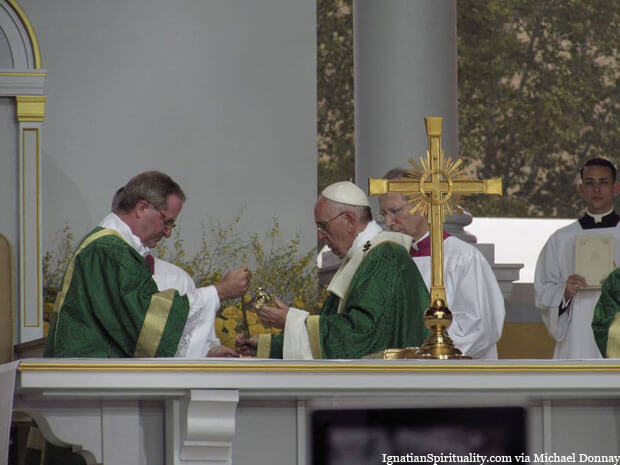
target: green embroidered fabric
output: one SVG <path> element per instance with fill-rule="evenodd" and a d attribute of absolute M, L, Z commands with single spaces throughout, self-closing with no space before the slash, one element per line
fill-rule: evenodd
<path fill-rule="evenodd" d="M 128 244 L 117 236 L 110 235 L 101 237 L 85 247 L 75 258 L 75 266 L 66 297 L 59 312 L 53 315 L 45 350 L 45 357 L 79 357 L 112 358 L 132 357 L 153 294 L 159 292 L 144 259 Z M 168 318 L 163 324 L 161 340 L 153 356 L 174 357 L 189 311 L 189 302 L 186 296 L 180 296 L 175 292 Z M 89 235 L 102 229 L 95 228 Z"/>
<path fill-rule="evenodd" d="M 420 346 L 429 333 L 423 323 L 423 315 L 429 303 L 429 294 L 417 268 L 409 254 L 402 246 L 389 242 L 384 242 L 371 249 L 358 268 L 351 281 L 345 300 L 342 313 L 337 313 L 340 300 L 336 295 L 329 295 L 320 312 L 320 331 L 321 349 L 323 358 L 335 358 L 356 359 L 385 349 Z M 282 335 L 273 335 L 270 358 L 282 358 Z"/>
<path fill-rule="evenodd" d="M 607 278 L 602 287 L 601 294 L 594 311 L 592 326 L 596 343 L 603 357 L 607 357 L 607 352 L 609 331 L 617 313 L 620 311 L 620 268 L 616 268 Z"/>

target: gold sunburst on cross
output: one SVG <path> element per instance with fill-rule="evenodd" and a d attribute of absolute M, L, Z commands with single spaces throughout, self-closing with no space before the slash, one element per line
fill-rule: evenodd
<path fill-rule="evenodd" d="M 433 333 L 429 339 L 446 340 L 451 344 L 446 330 L 451 320 L 443 279 L 443 223 L 447 214 L 451 214 L 454 210 L 461 211 L 458 202 L 462 196 L 472 194 L 502 194 L 502 185 L 501 178 L 482 180 L 473 180 L 465 179 L 461 161 L 444 160 L 444 153 L 441 145 L 442 117 L 426 117 L 425 123 L 428 140 L 427 157 L 418 163 L 410 159 L 412 167 L 409 171 L 410 179 L 369 179 L 369 195 L 376 195 L 391 193 L 399 193 L 409 197 L 408 201 L 412 206 L 410 213 L 418 211 L 427 216 L 430 227 L 431 243 L 431 269 L 432 279 L 430 307 L 425 314 L 425 322 L 429 327 L 429 315 L 434 312 L 433 323 L 440 328 L 430 328 Z M 456 358 L 449 355 L 443 356 L 452 349 L 441 348 L 433 351 L 434 355 L 428 358 Z M 446 315 L 447 323 L 437 323 L 439 313 Z"/>
<path fill-rule="evenodd" d="M 409 159 L 412 168 L 408 170 L 409 177 L 414 181 L 420 183 L 421 189 L 417 192 L 408 193 L 408 202 L 413 207 L 410 211 L 411 215 L 417 211 L 427 217 L 430 223 L 430 203 L 427 197 L 424 185 L 426 179 L 433 171 L 429 165 L 429 154 L 427 150 L 427 159 L 422 158 L 416 161 L 412 158 Z M 441 165 L 438 171 L 441 178 L 449 183 L 457 180 L 464 179 L 465 175 L 464 170 L 461 166 L 462 160 L 445 159 L 441 150 Z M 452 215 L 455 211 L 462 214 L 462 209 L 460 205 L 462 198 L 460 193 L 455 193 L 453 187 L 441 198 L 440 209 L 440 216 L 443 224 L 447 215 Z"/>

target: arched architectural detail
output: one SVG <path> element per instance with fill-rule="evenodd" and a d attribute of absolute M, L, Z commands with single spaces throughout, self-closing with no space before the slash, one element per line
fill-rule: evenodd
<path fill-rule="evenodd" d="M 16 343 L 23 343 L 43 337 L 43 322 L 41 224 L 42 213 L 41 202 L 41 167 L 42 137 L 41 130 L 45 114 L 46 95 L 45 88 L 46 71 L 41 68 L 41 58 L 38 41 L 33 27 L 24 11 L 15 0 L 0 0 L 0 35 L 5 39 L 4 44 L 9 49 L 5 56 L 5 63 L 0 64 L 0 96 L 15 99 L 15 128 L 18 138 L 16 158 L 18 167 L 18 177 L 16 197 L 18 201 L 17 219 L 18 227 L 18 234 L 14 248 L 18 254 L 15 260 L 17 267 L 16 277 L 15 316 L 14 320 L 18 326 Z M 6 148 L 8 153 L 15 150 Z"/>
<path fill-rule="evenodd" d="M 37 38 L 31 23 L 22 9 L 15 0 L 7 0 L 4 2 L 0 3 L 0 7 L 4 10 L 4 14 L 0 14 L 0 28 L 7 37 L 11 50 L 13 58 L 13 69 L 39 69 L 41 66 L 40 52 Z"/>

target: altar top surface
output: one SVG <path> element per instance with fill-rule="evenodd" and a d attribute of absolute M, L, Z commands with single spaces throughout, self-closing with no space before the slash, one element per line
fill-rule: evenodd
<path fill-rule="evenodd" d="M 485 372 L 489 373 L 508 372 L 599 372 L 620 373 L 620 359 L 566 360 L 519 360 L 515 359 L 499 360 L 360 360 L 279 360 L 275 359 L 235 358 L 189 359 L 169 358 L 96 359 L 92 358 L 61 359 L 40 358 L 36 359 L 24 359 L 19 362 L 17 372 L 41 372 L 54 371 L 73 372 L 77 371 L 152 372 L 279 372 L 369 373 L 378 372 L 384 373 L 455 372 Z"/>
<path fill-rule="evenodd" d="M 309 392 L 334 392 L 340 390 L 367 392 L 377 391 L 399 393 L 427 392 L 464 393 L 471 391 L 513 391 L 521 389 L 552 393 L 581 392 L 588 395 L 620 396 L 620 360 L 510 360 L 488 361 L 338 360 L 290 361 L 254 359 L 212 359 L 208 360 L 168 359 L 28 359 L 19 362 L 17 369 L 17 392 L 40 391 L 68 392 L 90 390 L 149 392 L 166 397 L 179 390 L 196 389 L 237 389 L 242 397 L 270 391 L 293 397 Z"/>

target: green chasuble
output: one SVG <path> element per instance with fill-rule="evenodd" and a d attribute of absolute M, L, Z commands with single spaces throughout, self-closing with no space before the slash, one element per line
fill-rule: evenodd
<path fill-rule="evenodd" d="M 592 324 L 595 340 L 603 357 L 618 358 L 620 357 L 620 268 L 616 268 L 607 278 L 602 286 L 601 295 L 595 307 Z"/>
<path fill-rule="evenodd" d="M 306 321 L 311 346 L 314 358 L 332 358 L 355 359 L 390 348 L 401 348 L 421 345 L 425 338 L 429 334 L 423 323 L 423 315 L 429 303 L 429 294 L 417 268 L 406 249 L 402 246 L 390 241 L 379 244 L 367 252 L 353 276 L 341 307 L 339 297 L 333 294 L 328 295 L 319 316 L 309 316 Z M 283 334 L 271 336 L 269 351 L 270 358 L 282 358 Z"/>
<path fill-rule="evenodd" d="M 189 303 L 186 296 L 181 296 L 174 290 L 159 292 L 144 258 L 115 231 L 98 227 L 93 230 L 81 243 L 71 260 L 64 277 L 63 286 L 58 296 L 45 348 L 45 357 L 97 357 L 104 358 L 174 356 L 189 312 Z"/>

